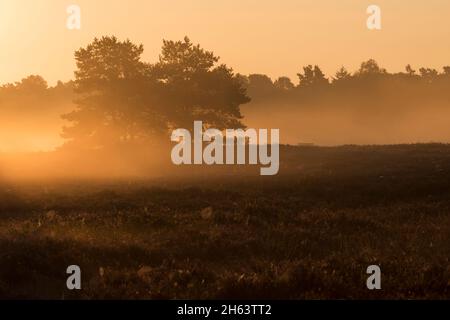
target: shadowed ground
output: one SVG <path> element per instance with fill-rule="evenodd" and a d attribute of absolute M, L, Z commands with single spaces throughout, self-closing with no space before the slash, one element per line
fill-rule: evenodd
<path fill-rule="evenodd" d="M 276 177 L 258 177 L 248 173 L 224 176 L 198 173 L 195 177 L 171 178 L 148 181 L 62 181 L 51 183 L 34 182 L 4 185 L 0 190 L 0 298 L 118 298 L 122 299 L 143 298 L 272 298 L 276 299 L 345 298 L 450 298 L 450 145 L 429 145 L 321 148 L 315 147 L 283 147 L 280 175 Z M 66 267 L 77 263 L 82 269 L 83 291 L 71 292 L 66 289 Z M 382 268 L 382 291 L 369 291 L 366 287 L 366 267 L 376 263 Z"/>

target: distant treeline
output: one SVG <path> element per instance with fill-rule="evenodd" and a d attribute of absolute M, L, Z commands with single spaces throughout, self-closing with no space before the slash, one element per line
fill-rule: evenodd
<path fill-rule="evenodd" d="M 426 142 L 450 142 L 450 66 L 444 66 L 442 70 L 423 67 L 417 69 L 408 64 L 403 72 L 392 73 L 382 68 L 374 59 L 361 63 L 359 69 L 351 72 L 342 67 L 331 77 L 327 78 L 319 66 L 305 65 L 296 82 L 286 77 L 280 77 L 274 81 L 266 75 L 255 74 L 247 76 L 239 76 L 253 102 L 243 109 L 246 122 L 249 126 L 280 128 L 282 142 L 289 143 L 309 142 L 324 145 L 359 144 L 380 144 Z"/>
<path fill-rule="evenodd" d="M 354 72 L 348 71 L 345 67 L 341 67 L 332 77 L 326 77 L 318 65 L 310 65 L 303 67 L 303 71 L 297 74 L 298 78 L 295 82 L 287 76 L 281 76 L 274 80 L 265 74 L 235 75 L 241 82 L 252 102 L 275 102 L 273 100 L 282 100 L 304 104 L 313 104 L 326 98 L 353 97 L 353 101 L 358 101 L 366 105 L 383 100 L 383 104 L 398 103 L 397 99 L 408 97 L 415 105 L 419 102 L 430 102 L 430 99 L 450 102 L 450 66 L 444 66 L 442 71 L 423 67 L 416 70 L 410 65 L 405 66 L 405 72 L 391 73 L 379 66 L 375 60 L 371 59 L 362 63 L 360 68 Z M 49 86 L 44 78 L 38 75 L 32 75 L 17 82 L 0 85 L 0 112 L 22 112 L 39 111 L 43 112 L 60 108 L 61 104 L 67 105 L 73 103 L 76 96 L 74 89 L 74 81 L 63 82 L 59 81 L 55 86 Z M 340 100 L 334 100 L 333 105 L 337 104 Z"/>
<path fill-rule="evenodd" d="M 69 82 L 65 83 L 59 82 L 54 86 L 50 87 L 42 77 L 33 75 L 12 84 L 7 84 L 0 87 L 0 152 L 21 151 L 33 151 L 50 150 L 64 142 L 60 135 L 63 122 L 61 115 L 70 111 L 75 107 L 73 101 L 75 98 L 73 82 Z"/>
<path fill-rule="evenodd" d="M 442 100 L 449 101 L 450 95 L 450 66 L 444 66 L 442 72 L 435 69 L 422 67 L 416 70 L 410 65 L 405 66 L 405 72 L 391 73 L 382 68 L 375 60 L 371 59 L 362 63 L 359 69 L 354 72 L 348 71 L 345 67 L 341 67 L 332 77 L 327 78 L 318 65 L 313 65 L 304 66 L 302 71 L 297 74 L 299 79 L 295 82 L 285 75 L 275 80 L 264 74 L 238 75 L 252 100 L 256 102 L 281 99 L 302 104 L 316 104 L 332 97 L 334 106 L 339 105 L 341 99 L 345 98 L 345 102 L 360 103 L 366 106 L 373 103 L 378 104 L 382 101 L 384 105 L 396 104 L 400 102 L 405 103 L 405 97 L 415 104 L 432 100 Z"/>
<path fill-rule="evenodd" d="M 32 75 L 14 83 L 10 83 L 0 86 L 0 111 L 3 113 L 31 112 L 29 111 L 42 112 L 58 109 L 61 111 L 61 104 L 71 104 L 74 98 L 73 85 L 73 81 L 71 81 L 64 83 L 59 80 L 55 86 L 49 86 L 45 79 L 41 76 L 37 75 Z"/>

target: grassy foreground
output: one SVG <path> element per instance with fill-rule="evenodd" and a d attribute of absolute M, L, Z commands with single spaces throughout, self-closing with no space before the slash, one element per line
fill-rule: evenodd
<path fill-rule="evenodd" d="M 450 145 L 429 144 L 374 147 L 341 147 L 337 148 L 293 147 L 283 149 L 280 174 L 276 177 L 260 177 L 250 174 L 215 176 L 207 174 L 193 177 L 156 179 L 149 181 L 63 181 L 55 182 L 3 183 L 0 187 L 0 298 L 118 299 L 251 298 L 291 299 L 330 298 L 450 298 Z M 66 267 L 73 263 L 82 268 L 82 291 L 72 292 L 66 289 Z M 382 291 L 369 291 L 366 287 L 366 267 L 373 264 L 380 265 L 382 270 Z"/>

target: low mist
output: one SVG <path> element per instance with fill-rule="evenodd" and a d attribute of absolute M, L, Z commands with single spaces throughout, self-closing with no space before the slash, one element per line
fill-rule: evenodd
<path fill-rule="evenodd" d="M 298 75 L 298 84 L 285 76 L 274 80 L 262 74 L 240 75 L 219 62 L 219 58 L 191 42 L 187 37 L 180 41 L 164 41 L 160 60 L 153 64 L 141 61 L 144 46 L 112 37 L 103 37 L 74 53 L 77 67 L 75 80 L 50 87 L 42 77 L 34 75 L 12 84 L 0 86 L 0 179 L 87 179 L 144 178 L 179 174 L 181 170 L 175 170 L 170 159 L 170 134 L 173 129 L 191 127 L 194 121 L 202 121 L 206 127 L 222 130 L 247 127 L 258 129 L 280 129 L 280 144 L 333 146 L 351 144 L 402 144 L 435 142 L 450 143 L 450 67 L 444 67 L 443 72 L 423 67 L 417 71 L 408 65 L 402 73 L 389 73 L 373 60 L 363 62 L 360 68 L 352 73 L 342 67 L 333 77 L 327 78 L 318 66 L 306 65 Z"/>

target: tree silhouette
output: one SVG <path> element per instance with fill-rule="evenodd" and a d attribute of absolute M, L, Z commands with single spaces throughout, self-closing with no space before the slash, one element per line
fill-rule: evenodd
<path fill-rule="evenodd" d="M 183 41 L 164 41 L 161 55 L 158 63 L 152 67 L 152 74 L 162 86 L 162 96 L 160 100 L 164 107 L 164 116 L 167 120 L 169 129 L 176 127 L 191 127 L 195 120 L 202 120 L 205 126 L 212 127 L 219 129 L 244 127 L 241 121 L 240 105 L 250 101 L 240 77 L 234 74 L 232 70 L 223 64 L 218 64 L 219 58 L 209 51 L 204 50 L 198 45 L 194 45 L 186 36 Z"/>
<path fill-rule="evenodd" d="M 416 74 L 416 70 L 413 69 L 409 63 L 405 68 L 406 73 L 410 76 L 412 76 Z"/>
<path fill-rule="evenodd" d="M 75 73 L 75 88 L 78 95 L 77 108 L 72 112 L 63 116 L 72 125 L 63 129 L 63 136 L 73 143 L 81 144 L 88 147 L 99 148 L 113 144 L 132 143 L 143 143 L 176 127 L 191 127 L 194 120 L 202 120 L 206 126 L 213 126 L 219 129 L 227 127 L 242 127 L 240 109 L 240 105 L 249 101 L 244 88 L 232 71 L 224 65 L 217 65 L 219 58 L 212 53 L 204 50 L 198 45 L 193 45 L 187 37 L 182 41 L 164 41 L 159 62 L 153 65 L 140 61 L 144 46 L 133 44 L 130 40 L 120 41 L 115 37 L 105 37 L 95 40 L 85 48 L 81 48 L 75 54 L 77 69 Z"/>
<path fill-rule="evenodd" d="M 143 50 L 143 46 L 134 44 L 129 40 L 121 42 L 115 37 L 103 37 L 95 40 L 85 48 L 82 48 L 75 52 L 75 56 L 77 68 L 75 72 L 75 90 L 79 97 L 76 102 L 77 108 L 69 114 L 64 114 L 63 118 L 71 122 L 72 126 L 63 128 L 63 137 L 87 147 L 100 147 L 110 143 L 124 142 L 137 139 L 148 134 L 143 128 L 142 123 L 150 119 L 148 107 L 143 108 L 142 88 L 147 80 L 150 68 L 140 60 Z"/>
<path fill-rule="evenodd" d="M 294 88 L 295 87 L 290 78 L 283 76 L 284 77 L 280 77 L 274 82 L 274 86 L 278 89 L 283 90 L 290 90 Z"/>
<path fill-rule="evenodd" d="M 274 84 L 269 76 L 262 74 L 251 74 L 247 77 L 248 81 L 248 92 L 250 96 L 255 97 L 259 97 L 263 99 L 268 96 L 275 94 L 275 89 Z"/>
<path fill-rule="evenodd" d="M 439 73 L 438 72 L 436 69 L 428 68 L 420 68 L 419 71 L 422 78 L 425 82 L 430 83 L 434 81 L 437 77 Z"/>
<path fill-rule="evenodd" d="M 17 89 L 22 90 L 28 90 L 37 92 L 41 92 L 45 91 L 48 87 L 47 83 L 43 77 L 38 75 L 32 75 L 25 78 L 21 80 L 22 81 L 16 83 L 16 85 Z"/>
<path fill-rule="evenodd" d="M 329 83 L 327 78 L 325 76 L 321 69 L 316 65 L 314 67 L 311 65 L 307 65 L 309 66 L 303 67 L 303 73 L 299 73 L 297 74 L 299 78 L 300 82 L 300 87 L 314 87 L 321 86 L 325 85 Z"/>
<path fill-rule="evenodd" d="M 445 66 L 443 67 L 444 75 L 448 75 L 446 76 L 450 75 L 450 66 Z"/>
<path fill-rule="evenodd" d="M 379 67 L 378 63 L 373 59 L 369 59 L 368 61 L 362 62 L 360 68 L 356 73 L 356 75 L 361 76 L 381 75 L 387 73 L 386 69 Z"/>
<path fill-rule="evenodd" d="M 333 81 L 333 82 L 337 82 L 350 79 L 351 78 L 351 74 L 348 72 L 346 68 L 342 66 L 336 73 L 334 78 Z"/>

